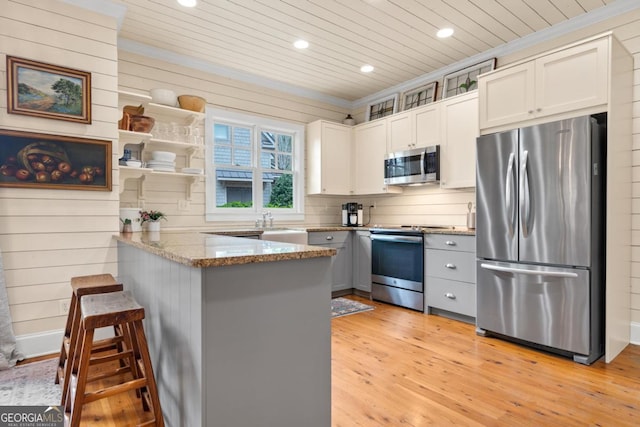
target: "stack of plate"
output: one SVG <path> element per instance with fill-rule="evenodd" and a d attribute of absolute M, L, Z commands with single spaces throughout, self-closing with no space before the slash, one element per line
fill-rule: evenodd
<path fill-rule="evenodd" d="M 147 167 L 153 169 L 154 171 L 167 172 L 175 172 L 175 161 L 172 162 L 170 161 L 151 160 L 147 162 Z"/>
<path fill-rule="evenodd" d="M 151 151 L 151 159 L 147 163 L 147 167 L 160 172 L 175 172 L 175 163 L 176 154 L 171 152 L 159 151 Z"/>
<path fill-rule="evenodd" d="M 203 169 L 201 168 L 182 168 L 182 172 L 188 174 L 198 174 L 200 175 L 204 173 Z"/>

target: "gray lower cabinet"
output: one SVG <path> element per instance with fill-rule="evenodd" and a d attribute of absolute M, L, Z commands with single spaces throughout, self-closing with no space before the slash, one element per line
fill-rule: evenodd
<path fill-rule="evenodd" d="M 449 314 L 458 319 L 472 322 L 476 315 L 476 288 L 475 265 L 475 236 L 459 235 L 427 234 L 425 238 L 425 311 L 431 313 L 443 311 L 443 314 Z"/>
<path fill-rule="evenodd" d="M 357 290 L 369 293 L 371 292 L 371 246 L 370 231 L 356 231 L 354 235 L 354 262 L 354 288 Z"/>
<path fill-rule="evenodd" d="M 353 288 L 353 238 L 350 231 L 337 231 L 333 232 L 308 232 L 308 245 L 322 246 L 337 249 L 337 254 L 332 259 L 332 291 L 339 291 Z"/>

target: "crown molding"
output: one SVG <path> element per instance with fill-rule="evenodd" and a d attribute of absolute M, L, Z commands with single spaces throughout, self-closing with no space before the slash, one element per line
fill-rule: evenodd
<path fill-rule="evenodd" d="M 120 31 L 127 11 L 127 6 L 121 3 L 117 3 L 110 0 L 61 0 L 65 3 L 86 9 L 94 12 L 112 17 L 116 19 L 118 32 Z"/>

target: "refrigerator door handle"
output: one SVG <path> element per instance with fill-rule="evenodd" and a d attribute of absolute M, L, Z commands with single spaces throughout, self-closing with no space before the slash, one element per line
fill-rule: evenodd
<path fill-rule="evenodd" d="M 523 153 L 520 171 L 520 218 L 522 234 L 525 238 L 529 236 L 528 224 L 530 213 L 530 202 L 529 185 L 527 173 L 527 168 L 528 152 L 526 149 Z"/>
<path fill-rule="evenodd" d="M 483 263 L 480 266 L 485 269 L 495 271 L 512 273 L 519 274 L 542 276 L 550 277 L 567 278 L 577 278 L 578 274 L 569 272 L 551 271 L 530 270 L 521 268 L 517 268 L 500 266 Z"/>
<path fill-rule="evenodd" d="M 506 209 L 508 214 L 509 222 L 509 234 L 511 238 L 514 234 L 515 212 L 515 198 L 513 193 L 515 189 L 514 186 L 513 167 L 515 159 L 515 154 L 512 152 L 509 157 L 508 167 L 506 176 L 505 189 L 506 187 L 505 193 Z"/>

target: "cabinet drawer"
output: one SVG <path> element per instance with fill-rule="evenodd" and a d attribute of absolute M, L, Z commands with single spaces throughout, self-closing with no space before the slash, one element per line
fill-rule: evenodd
<path fill-rule="evenodd" d="M 426 306 L 433 307 L 465 315 L 475 317 L 476 315 L 476 287 L 472 284 L 438 278 L 429 277 L 425 284 L 426 292 Z"/>
<path fill-rule="evenodd" d="M 475 253 L 475 236 L 457 235 L 435 234 L 425 234 L 425 249 L 439 249 L 455 251 L 471 252 Z"/>
<path fill-rule="evenodd" d="M 308 232 L 308 245 L 314 245 L 337 244 L 346 242 L 350 234 L 350 231 L 338 231 L 334 232 Z"/>
<path fill-rule="evenodd" d="M 425 276 L 430 277 L 436 277 L 466 282 L 475 283 L 475 254 L 468 252 L 461 252 L 438 250 L 427 250 L 425 254 Z"/>

